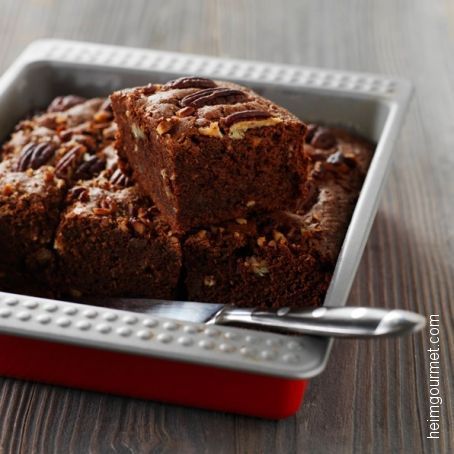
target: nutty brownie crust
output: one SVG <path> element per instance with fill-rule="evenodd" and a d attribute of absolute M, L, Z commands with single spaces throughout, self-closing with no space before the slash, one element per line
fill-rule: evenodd
<path fill-rule="evenodd" d="M 103 99 L 86 100 L 75 96 L 55 98 L 45 112 L 19 123 L 10 140 L 3 145 L 0 171 L 0 287 L 10 290 L 19 285 L 21 291 L 43 294 L 43 288 L 48 287 L 52 292 L 51 296 L 110 295 L 150 296 L 158 298 L 172 298 L 177 286 L 181 265 L 180 245 L 151 202 L 140 194 L 129 178 L 118 166 L 118 154 L 112 145 L 116 128 L 109 102 Z M 35 281 L 38 285 L 28 286 L 27 281 Z"/>
<path fill-rule="evenodd" d="M 25 265 L 35 270 L 47 265 L 52 261 L 52 255 L 48 248 L 52 241 L 55 229 L 59 221 L 59 213 L 64 194 L 64 182 L 56 177 L 53 167 L 44 167 L 36 171 L 24 172 L 13 172 L 5 170 L 8 166 L 3 162 L 0 166 L 0 239 L 1 263 L 13 266 Z"/>
<path fill-rule="evenodd" d="M 176 291 L 194 300 L 267 307 L 320 305 L 323 301 L 352 212 L 372 155 L 372 145 L 341 129 L 309 126 L 302 154 L 302 124 L 295 125 L 294 133 L 299 142 L 290 173 L 286 167 L 290 164 L 268 154 L 268 144 L 275 139 L 291 145 L 293 129 L 279 131 L 285 122 L 294 122 L 291 115 L 231 83 L 219 88 L 218 83 L 202 78 L 186 78 L 161 86 L 148 87 L 130 92 L 139 107 L 130 111 L 128 120 L 138 127 L 119 135 L 119 143 L 125 149 L 135 147 L 142 131 L 157 149 L 156 186 L 162 205 L 171 211 L 164 217 L 149 198 L 142 194 L 124 162 L 119 164 L 117 152 L 113 145 L 115 126 L 109 105 L 102 99 L 87 100 L 71 96 L 55 99 L 45 113 L 21 122 L 1 151 L 0 176 L 0 289 L 47 296 L 63 295 L 73 297 L 87 295 L 173 298 Z M 260 172 L 262 176 L 274 165 L 285 170 L 287 187 L 299 186 L 297 200 L 283 198 L 277 209 L 264 213 L 268 208 L 250 195 L 257 187 L 257 183 L 248 186 L 248 175 Z M 248 195 L 245 211 L 234 211 L 234 219 L 207 225 L 219 215 L 205 212 L 203 223 L 199 215 L 205 200 L 218 205 L 226 193 L 233 202 L 238 195 L 228 189 L 235 179 L 245 180 L 241 190 Z M 174 225 L 182 230 L 196 221 L 205 225 L 181 235 L 171 230 L 165 218 L 174 220 Z M 198 201 L 195 188 L 203 188 L 207 195 Z M 260 163 L 250 164 L 250 157 L 265 160 L 263 169 Z M 270 118 L 282 118 L 281 122 L 264 126 Z M 198 211 L 197 217 L 183 209 L 187 205 Z M 148 98 L 156 95 L 159 101 L 150 102 Z M 141 108 L 150 121 L 142 123 L 144 116 Z M 272 184 L 285 184 L 276 178 Z M 213 165 L 218 165 L 214 180 Z"/>
<path fill-rule="evenodd" d="M 162 213 L 175 230 L 185 231 L 196 226 L 207 225 L 245 215 L 252 212 L 271 211 L 295 204 L 304 180 L 304 161 L 301 139 L 306 127 L 293 115 L 250 90 L 235 84 L 199 78 L 183 78 L 163 85 L 153 85 L 114 93 L 111 97 L 115 117 L 119 127 L 118 146 L 120 155 L 130 164 L 134 177 L 145 193 L 151 196 Z"/>
<path fill-rule="evenodd" d="M 139 296 L 159 298 L 173 298 L 181 269 L 181 254 L 179 241 L 161 219 L 155 208 L 147 198 L 140 195 L 135 186 L 124 187 L 126 180 L 119 181 L 118 173 L 114 171 L 110 181 L 103 177 L 86 182 L 72 189 L 68 197 L 68 206 L 62 217 L 57 233 L 55 244 L 60 270 L 60 287 L 75 298 L 84 295 L 122 296 Z"/>
<path fill-rule="evenodd" d="M 2 146 L 0 170 L 0 263 L 15 267 L 15 271 L 24 275 L 31 272 L 37 280 L 47 282 L 55 272 L 55 260 L 52 245 L 67 189 L 78 180 L 90 178 L 100 172 L 106 165 L 106 161 L 102 156 L 103 147 L 112 142 L 114 137 L 114 131 L 109 129 L 112 125 L 112 112 L 103 99 L 86 100 L 75 96 L 59 97 L 50 105 L 47 111 L 20 122 L 9 140 Z"/>

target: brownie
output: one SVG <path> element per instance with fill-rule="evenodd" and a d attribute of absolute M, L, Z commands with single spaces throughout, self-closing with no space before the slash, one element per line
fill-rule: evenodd
<path fill-rule="evenodd" d="M 113 141 L 115 132 L 112 128 L 112 113 L 108 104 L 102 99 L 87 100 L 72 95 L 55 99 L 45 112 L 37 114 L 19 123 L 9 140 L 2 146 L 0 170 L 0 263 L 20 275 L 29 272 L 36 278 L 46 278 L 53 273 L 55 263 L 52 245 L 67 189 L 78 180 L 93 177 L 105 167 L 105 162 L 100 155 L 100 150 Z"/>
<path fill-rule="evenodd" d="M 128 177 L 118 167 L 118 155 L 113 145 L 116 127 L 109 102 L 103 99 L 85 99 L 71 95 L 56 98 L 44 112 L 20 122 L 10 139 L 2 147 L 3 160 L 0 164 L 0 287 L 5 290 L 30 294 L 79 297 L 85 295 L 173 297 L 176 290 L 181 268 L 181 250 L 179 242 L 149 199 L 141 195 Z"/>
<path fill-rule="evenodd" d="M 11 267 L 24 267 L 31 270 L 37 270 L 51 265 L 53 257 L 49 249 L 52 242 L 55 229 L 59 221 L 59 211 L 64 195 L 64 182 L 56 177 L 54 169 L 46 167 L 29 172 L 13 172 L 5 171 L 5 163 L 0 164 L 0 262 Z"/>
<path fill-rule="evenodd" d="M 185 77 L 160 85 L 154 85 L 119 91 L 110 96 L 118 128 L 118 152 L 131 168 L 134 178 L 145 193 L 151 197 L 162 214 L 176 231 L 186 231 L 191 228 L 245 216 L 252 212 L 265 212 L 292 206 L 298 198 L 305 177 L 303 152 L 301 138 L 305 131 L 305 125 L 289 112 L 247 88 L 231 83 L 195 77 Z"/>
<path fill-rule="evenodd" d="M 174 236 L 170 228 L 163 220 L 149 199 L 141 195 L 136 186 L 132 186 L 129 180 L 120 170 L 115 169 L 108 180 L 108 173 L 73 187 L 68 195 L 68 205 L 63 215 L 57 232 L 55 244 L 60 272 L 58 285 L 62 288 L 62 293 L 78 298 L 84 295 L 150 297 L 164 299 L 173 298 L 178 283 L 181 265 L 181 250 L 178 238 Z"/>
<path fill-rule="evenodd" d="M 271 308 L 286 306 L 294 307 L 317 306 L 323 302 L 353 209 L 372 155 L 373 146 L 367 142 L 339 129 L 317 128 L 318 134 L 327 135 L 325 142 L 319 141 L 311 134 L 306 145 L 306 154 L 311 157 L 309 180 L 311 198 L 300 201 L 296 209 L 252 217 L 240 218 L 208 228 L 201 229 L 187 237 L 183 246 L 187 296 L 189 300 Z"/>
<path fill-rule="evenodd" d="M 136 117 L 130 118 L 135 130 L 147 131 L 148 145 L 155 143 L 162 163 L 158 165 L 159 175 L 175 175 L 170 206 L 179 207 L 172 217 L 166 214 L 134 180 L 141 177 L 119 158 L 115 143 L 116 126 L 110 104 L 102 99 L 86 100 L 76 96 L 58 97 L 45 111 L 21 122 L 1 150 L 0 175 L 0 288 L 7 291 L 51 297 L 122 296 L 170 299 L 175 297 L 248 306 L 272 307 L 291 306 L 317 306 L 323 302 L 353 209 L 373 152 L 372 144 L 343 129 L 298 124 L 298 142 L 280 168 L 277 155 L 264 148 L 261 156 L 267 159 L 265 168 L 254 164 L 249 170 L 263 176 L 271 163 L 288 176 L 286 182 L 295 185 L 295 192 L 272 209 L 258 202 L 234 218 L 220 221 L 216 213 L 196 214 L 190 199 L 199 183 L 197 167 L 204 177 L 212 176 L 219 205 L 234 190 L 227 186 L 243 171 L 238 168 L 246 164 L 246 148 L 253 157 L 258 158 L 259 141 L 269 144 L 276 138 L 290 144 L 293 131 L 285 125 L 295 121 L 289 114 L 245 89 L 227 83 L 228 98 L 201 106 L 182 106 L 186 113 L 174 111 L 186 96 L 202 97 L 203 84 L 216 82 L 197 79 L 196 88 L 192 77 L 167 84 L 132 90 L 138 106 L 149 103 L 148 96 L 165 100 L 160 105 L 155 99 L 149 108 L 148 124 L 136 122 Z M 232 114 L 260 110 L 267 113 L 255 120 L 280 119 L 275 125 L 254 124 L 240 140 L 228 136 L 242 123 L 224 123 Z M 235 156 L 228 143 L 238 145 L 236 156 L 237 167 L 203 168 L 202 161 L 193 160 L 194 156 L 204 157 L 206 164 L 219 150 L 218 143 L 222 144 L 224 155 Z M 169 131 L 160 134 L 150 130 L 159 109 L 170 112 L 168 119 L 179 118 Z M 207 118 L 218 124 L 222 137 L 205 137 L 199 122 Z M 124 149 L 134 145 L 132 134 L 121 133 L 118 142 Z M 185 174 L 192 165 L 195 173 L 186 173 L 188 185 L 176 173 Z M 228 104 L 233 90 L 238 99 Z M 241 188 L 253 191 L 256 183 Z M 231 174 L 233 180 L 221 180 Z M 277 175 L 272 184 L 281 181 Z"/>

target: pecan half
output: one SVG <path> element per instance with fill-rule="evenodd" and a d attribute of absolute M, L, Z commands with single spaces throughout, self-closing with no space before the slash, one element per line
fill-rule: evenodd
<path fill-rule="evenodd" d="M 309 124 L 307 127 L 307 129 L 305 137 L 305 142 L 309 144 L 310 144 L 313 138 L 315 133 L 319 126 L 315 124 Z"/>
<path fill-rule="evenodd" d="M 122 169 L 117 168 L 112 175 L 109 180 L 111 184 L 122 187 L 126 187 L 131 185 L 131 181 L 129 177 L 123 173 Z"/>
<path fill-rule="evenodd" d="M 89 191 L 85 188 L 81 186 L 77 186 L 75 187 L 74 187 L 68 191 L 68 198 L 70 201 L 74 201 L 79 200 L 83 202 L 87 202 L 89 199 Z"/>
<path fill-rule="evenodd" d="M 216 83 L 210 79 L 199 77 L 183 77 L 167 82 L 163 87 L 171 89 L 196 88 L 212 88 L 216 87 Z"/>
<path fill-rule="evenodd" d="M 246 110 L 244 111 L 236 112 L 229 115 L 223 120 L 224 126 L 228 127 L 240 121 L 256 119 L 265 119 L 271 117 L 271 115 L 269 112 L 257 110 Z"/>
<path fill-rule="evenodd" d="M 73 95 L 68 95 L 66 96 L 60 96 L 55 98 L 48 107 L 47 112 L 53 113 L 58 112 L 63 112 L 73 107 L 86 101 L 86 99 L 82 97 Z"/>
<path fill-rule="evenodd" d="M 19 160 L 17 164 L 17 171 L 24 171 L 30 168 L 35 170 L 48 162 L 53 156 L 56 148 L 54 144 L 50 142 L 45 142 L 41 143 L 30 143 L 24 147 L 21 151 Z"/>
<path fill-rule="evenodd" d="M 74 133 L 71 129 L 67 129 L 69 130 L 63 130 L 59 132 L 59 136 L 61 140 L 61 141 L 65 142 L 69 141 L 72 137 Z"/>
<path fill-rule="evenodd" d="M 271 114 L 267 112 L 258 110 L 248 110 L 246 111 L 236 112 L 226 117 L 223 121 L 223 126 L 229 128 L 228 136 L 232 139 L 243 139 L 247 131 L 251 129 L 260 128 L 277 125 L 283 121 L 281 118 L 271 116 Z M 259 145 L 261 141 L 254 141 Z"/>
<path fill-rule="evenodd" d="M 71 177 L 77 165 L 79 157 L 85 148 L 80 145 L 73 146 L 75 147 L 70 148 L 58 162 L 55 168 L 55 172 L 57 177 L 67 179 Z"/>
<path fill-rule="evenodd" d="M 76 169 L 74 173 L 74 178 L 78 180 L 80 179 L 84 180 L 92 178 L 100 172 L 105 168 L 105 162 L 95 155 L 93 155 L 79 165 Z"/>
<path fill-rule="evenodd" d="M 326 150 L 335 146 L 337 142 L 336 138 L 330 130 L 326 128 L 319 127 L 315 131 L 309 143 L 315 148 L 324 149 Z"/>
<path fill-rule="evenodd" d="M 189 95 L 183 98 L 181 101 L 181 106 L 190 106 L 197 108 L 208 105 L 225 104 L 231 104 L 239 102 L 246 98 L 246 94 L 240 90 L 224 88 L 208 88 Z"/>

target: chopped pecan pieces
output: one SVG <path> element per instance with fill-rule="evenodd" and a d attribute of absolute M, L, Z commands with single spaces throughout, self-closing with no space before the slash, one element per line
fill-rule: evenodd
<path fill-rule="evenodd" d="M 186 117 L 192 115 L 195 111 L 195 109 L 193 107 L 187 106 L 177 111 L 176 114 L 179 117 Z"/>
<path fill-rule="evenodd" d="M 250 269 L 251 272 L 260 277 L 263 277 L 270 272 L 266 260 L 258 258 L 254 256 L 253 256 L 245 258 L 245 263 L 244 263 L 246 267 Z"/>
<path fill-rule="evenodd" d="M 95 207 L 94 209 L 93 207 L 93 212 L 95 215 L 102 216 L 106 216 L 111 214 L 112 212 L 113 211 L 109 208 L 99 207 Z"/>
<path fill-rule="evenodd" d="M 142 235 L 146 232 L 147 228 L 146 224 L 141 220 L 140 220 L 137 218 L 131 218 L 130 221 L 130 223 L 134 231 L 140 235 Z"/>
<path fill-rule="evenodd" d="M 217 122 L 211 122 L 209 126 L 202 127 L 198 129 L 201 135 L 210 136 L 208 137 L 222 138 L 223 136 L 222 132 L 221 131 Z"/>
<path fill-rule="evenodd" d="M 204 277 L 204 285 L 208 287 L 211 287 L 215 285 L 216 284 L 216 280 L 215 280 L 214 276 L 210 275 L 208 275 Z"/>
<path fill-rule="evenodd" d="M 165 119 L 160 122 L 157 126 L 156 130 L 159 135 L 163 135 L 164 134 L 169 133 L 174 126 L 175 122 L 173 118 L 168 118 L 170 119 Z"/>

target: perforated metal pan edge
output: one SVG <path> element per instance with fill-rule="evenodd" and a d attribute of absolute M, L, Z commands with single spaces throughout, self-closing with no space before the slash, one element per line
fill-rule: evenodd
<path fill-rule="evenodd" d="M 186 74 L 196 74 L 219 79 L 231 79 L 249 86 L 286 107 L 305 121 L 318 120 L 352 126 L 365 136 L 377 142 L 377 148 L 348 230 L 324 304 L 329 307 L 345 305 L 377 208 L 381 191 L 389 168 L 394 147 L 413 89 L 408 81 L 379 75 L 329 70 L 306 67 L 244 61 L 60 40 L 41 40 L 32 43 L 3 75 L 0 80 L 0 139 L 5 138 L 18 119 L 33 108 L 45 106 L 53 96 L 72 92 L 89 96 L 106 95 L 115 89 L 156 81 L 164 81 Z M 292 337 L 228 327 L 207 327 L 203 325 L 148 317 L 144 315 L 0 292 L 0 333 L 130 353 L 294 379 L 304 379 L 317 375 L 324 369 L 333 341 L 308 336 Z"/>

